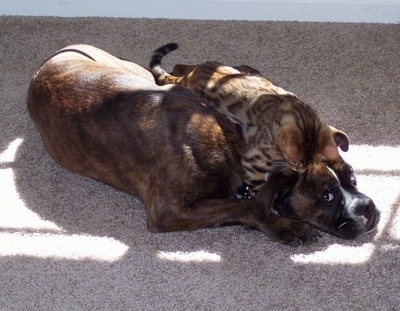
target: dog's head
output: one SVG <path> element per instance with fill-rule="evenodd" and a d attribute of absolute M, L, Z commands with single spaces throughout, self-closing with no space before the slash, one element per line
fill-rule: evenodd
<path fill-rule="evenodd" d="M 361 234 L 375 230 L 380 219 L 380 213 L 371 198 L 360 192 L 357 188 L 355 175 L 351 166 L 341 159 L 333 161 L 314 163 L 303 173 L 294 175 L 293 179 L 285 184 L 277 193 L 274 203 L 274 209 L 283 217 L 293 219 L 301 220 L 320 230 L 334 235 L 344 239 L 351 239 L 355 238 Z"/>

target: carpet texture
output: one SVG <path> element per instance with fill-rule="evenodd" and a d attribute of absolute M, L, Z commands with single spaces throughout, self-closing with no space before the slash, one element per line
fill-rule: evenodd
<path fill-rule="evenodd" d="M 336 310 L 398 310 L 400 303 L 400 109 L 400 29 L 400 25 L 279 22 L 207 21 L 144 19 L 22 17 L 1 16 L 0 21 L 0 193 L 0 310 Z M 45 151 L 39 135 L 28 116 L 25 101 L 30 78 L 38 66 L 55 51 L 69 44 L 82 43 L 91 44 L 118 56 L 147 66 L 152 51 L 158 46 L 171 41 L 179 42 L 181 48 L 167 57 L 163 63 L 169 71 L 175 63 L 198 63 L 208 60 L 217 60 L 229 64 L 248 64 L 258 69 L 278 85 L 295 93 L 321 113 L 330 124 L 347 132 L 351 142 L 350 151 L 342 155 L 355 167 L 360 190 L 369 195 L 383 213 L 376 236 L 364 235 L 355 240 L 346 241 L 324 234 L 318 243 L 299 248 L 291 248 L 274 243 L 258 231 L 247 230 L 237 226 L 164 234 L 153 234 L 147 231 L 143 206 L 139 200 L 93 180 L 70 173 L 55 163 Z"/>

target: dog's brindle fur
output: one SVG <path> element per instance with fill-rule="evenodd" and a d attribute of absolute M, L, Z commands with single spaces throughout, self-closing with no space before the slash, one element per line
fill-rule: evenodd
<path fill-rule="evenodd" d="M 28 95 L 28 107 L 31 117 L 39 131 L 48 152 L 56 161 L 69 170 L 101 181 L 117 189 L 139 197 L 143 200 L 146 209 L 148 229 L 152 232 L 191 230 L 231 223 L 238 223 L 258 229 L 276 241 L 294 246 L 313 241 L 320 234 L 302 219 L 291 220 L 270 212 L 273 198 L 282 185 L 291 190 L 282 195 L 282 206 L 289 206 L 287 200 L 296 193 L 293 186 L 301 182 L 296 176 L 286 177 L 274 173 L 267 184 L 258 193 L 256 199 L 240 200 L 234 199 L 235 190 L 243 183 L 243 172 L 240 162 L 240 157 L 243 151 L 243 138 L 239 129 L 225 117 L 204 105 L 196 95 L 179 86 L 157 86 L 150 72 L 136 64 L 121 60 L 95 47 L 84 45 L 77 45 L 64 48 L 45 61 L 32 78 Z M 317 227 L 328 232 L 337 217 L 337 209 L 327 223 Z M 359 226 L 358 234 L 370 229 L 375 225 L 375 221 L 368 220 L 368 225 Z M 338 186 L 338 180 L 329 172 L 331 179 Z M 311 204 L 310 209 L 318 209 L 317 204 Z M 325 186 L 316 180 L 321 188 Z M 311 217 L 309 223 L 315 226 Z M 370 214 L 362 217 L 370 219 Z"/>
<path fill-rule="evenodd" d="M 358 191 L 355 175 L 351 166 L 343 161 L 333 161 L 329 160 L 325 163 L 314 163 L 302 174 L 295 174 L 296 181 L 291 180 L 288 184 L 282 184 L 274 201 L 275 210 L 283 217 L 293 219 L 302 220 L 321 230 L 345 239 L 352 239 L 365 232 L 374 230 L 379 222 L 380 218 L 380 212 L 375 206 L 372 200 L 364 194 Z"/>

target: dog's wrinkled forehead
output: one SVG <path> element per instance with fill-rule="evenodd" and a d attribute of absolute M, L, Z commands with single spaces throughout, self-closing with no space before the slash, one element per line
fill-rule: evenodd
<path fill-rule="evenodd" d="M 303 191 L 316 194 L 321 191 L 323 191 L 330 187 L 336 186 L 340 186 L 341 182 L 338 174 L 333 169 L 323 162 L 314 162 L 307 168 L 303 174 L 301 174 L 297 186 Z"/>
<path fill-rule="evenodd" d="M 332 176 L 340 183 L 340 180 L 338 176 L 334 170 L 328 166 L 327 167 L 327 168 Z"/>
<path fill-rule="evenodd" d="M 350 188 L 356 188 L 357 184 L 357 182 L 355 174 L 353 169 L 352 166 L 347 163 L 344 160 L 341 159 L 334 161 L 327 161 L 327 164 L 329 168 L 333 171 L 343 187 Z"/>

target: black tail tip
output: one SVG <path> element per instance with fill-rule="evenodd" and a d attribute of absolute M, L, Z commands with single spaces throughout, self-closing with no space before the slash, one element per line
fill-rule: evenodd
<path fill-rule="evenodd" d="M 173 42 L 174 43 L 169 43 L 165 45 L 166 46 L 164 47 L 170 51 L 176 50 L 179 46 L 178 44 Z"/>

